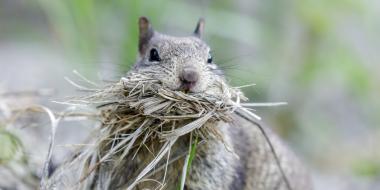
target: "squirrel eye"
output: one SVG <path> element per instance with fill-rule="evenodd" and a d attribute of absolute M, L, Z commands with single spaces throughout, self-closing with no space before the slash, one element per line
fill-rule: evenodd
<path fill-rule="evenodd" d="M 208 55 L 207 63 L 211 64 L 213 60 L 213 58 L 210 52 Z"/>
<path fill-rule="evenodd" d="M 153 47 L 150 51 L 149 60 L 151 62 L 156 61 L 158 61 L 156 62 L 161 61 L 161 59 L 159 55 L 157 50 L 154 48 Z"/>

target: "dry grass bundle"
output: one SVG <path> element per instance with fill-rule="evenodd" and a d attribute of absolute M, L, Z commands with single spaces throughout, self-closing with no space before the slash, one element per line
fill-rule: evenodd
<path fill-rule="evenodd" d="M 127 77 L 121 79 L 119 83 L 110 86 L 91 95 L 72 102 L 77 103 L 97 104 L 97 108 L 101 109 L 104 126 L 108 128 L 113 129 L 115 134 L 126 129 L 128 130 L 137 131 L 140 123 L 153 123 L 153 121 L 158 121 L 159 130 L 150 126 L 149 130 L 158 132 L 159 136 L 164 139 L 168 139 L 184 135 L 196 129 L 203 130 L 201 127 L 207 120 L 221 120 L 226 122 L 230 121 L 230 115 L 239 103 L 241 98 L 245 98 L 239 90 L 230 88 L 222 81 L 219 81 L 219 86 L 223 91 L 224 97 L 218 97 L 212 94 L 198 93 L 187 93 L 180 91 L 171 90 L 162 86 L 158 80 L 149 78 L 145 75 L 131 72 Z M 185 126 L 177 126 L 172 129 L 172 124 L 178 121 L 188 121 Z"/>
<path fill-rule="evenodd" d="M 218 97 L 212 93 L 208 94 L 202 93 L 188 93 L 171 90 L 162 86 L 159 80 L 153 79 L 146 75 L 130 72 L 127 76 L 121 79 L 118 83 L 107 86 L 102 89 L 92 89 L 77 85 L 81 90 L 91 91 L 90 95 L 65 102 L 74 105 L 87 105 L 96 106 L 99 110 L 101 115 L 102 125 L 98 132 L 98 136 L 93 139 L 95 146 L 91 147 L 84 151 L 66 166 L 73 165 L 77 166 L 76 162 L 81 162 L 80 183 L 83 188 L 88 187 L 87 181 L 92 181 L 94 177 L 93 173 L 99 170 L 99 165 L 104 162 L 113 161 L 113 168 L 117 168 L 126 159 L 133 158 L 145 144 L 154 142 L 159 145 L 160 149 L 153 160 L 143 169 L 139 173 L 128 187 L 131 188 L 147 175 L 170 150 L 177 139 L 187 134 L 192 133 L 201 138 L 205 138 L 206 134 L 212 133 L 217 136 L 217 132 L 213 128 L 207 127 L 202 127 L 207 122 L 223 121 L 227 123 L 231 121 L 230 115 L 239 104 L 241 98 L 245 98 L 239 90 L 234 88 L 230 88 L 222 81 L 218 81 L 216 88 L 223 91 L 224 96 Z M 56 175 L 62 183 L 62 175 Z M 64 173 L 65 167 L 63 167 L 59 173 Z"/>
<path fill-rule="evenodd" d="M 130 72 L 117 83 L 102 88 L 86 79 L 84 80 L 97 88 L 90 88 L 81 86 L 69 81 L 82 90 L 89 91 L 89 95 L 67 101 L 64 104 L 94 106 L 100 111 L 100 117 L 102 124 L 92 139 L 91 146 L 80 150 L 77 156 L 62 167 L 47 181 L 42 182 L 44 188 L 48 189 L 52 187 L 61 186 L 68 188 L 90 189 L 107 187 L 111 183 L 115 183 L 112 179 L 119 174 L 120 170 L 124 170 L 123 164 L 130 162 L 134 159 L 141 149 L 145 148 L 155 156 L 136 172 L 132 179 L 128 179 L 128 189 L 131 189 L 154 173 L 162 159 L 166 154 L 170 155 L 170 150 L 179 138 L 184 138 L 185 135 L 190 136 L 189 143 L 193 145 L 194 138 L 206 139 L 211 133 L 218 138 L 218 134 L 214 127 L 207 127 L 207 122 L 231 122 L 231 114 L 236 109 L 242 109 L 253 116 L 259 118 L 241 106 L 240 100 L 246 100 L 239 88 L 231 88 L 222 80 L 216 82 L 214 86 L 210 87 L 209 93 L 189 93 L 167 89 L 158 80 L 151 78 L 145 74 Z M 189 154 L 193 150 L 189 149 L 187 162 L 183 166 L 182 187 L 187 168 L 190 163 Z M 152 146 L 159 149 L 155 154 L 147 148 Z M 166 166 L 160 169 L 166 169 L 170 163 L 167 159 Z M 223 93 L 213 93 L 213 89 Z M 165 176 L 161 186 L 165 185 Z M 214 94 L 224 94 L 218 97 Z M 101 165 L 107 165 L 105 170 Z M 247 106 L 255 106 L 253 103 Z"/>

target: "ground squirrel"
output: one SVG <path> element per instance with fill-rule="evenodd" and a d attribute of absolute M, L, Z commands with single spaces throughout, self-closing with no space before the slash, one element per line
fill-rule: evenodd
<path fill-rule="evenodd" d="M 241 113 L 234 113 L 234 122 L 229 124 L 221 122 L 207 123 L 208 127 L 216 128 L 224 142 L 211 135 L 207 137 L 207 141 L 199 146 L 185 183 L 185 189 L 216 189 L 228 189 L 273 190 L 277 189 L 290 190 L 306 190 L 311 189 L 307 173 L 297 159 L 276 136 L 270 130 L 265 128 L 266 136 L 262 133 L 261 126 Z M 210 52 L 210 48 L 202 39 L 204 28 L 204 20 L 200 19 L 192 36 L 186 37 L 174 37 L 162 34 L 154 31 L 148 19 L 142 16 L 139 20 L 139 57 L 132 70 L 136 72 L 149 72 L 167 88 L 189 92 L 211 94 L 223 97 L 223 90 L 212 85 L 218 80 L 225 80 L 222 72 L 214 62 Z M 140 168 L 141 163 L 147 163 L 155 157 L 146 150 L 141 150 L 134 159 L 124 159 L 123 168 L 118 168 L 117 174 L 113 173 L 111 182 L 102 187 L 110 189 L 123 189 L 131 183 L 127 180 L 132 178 Z M 168 166 L 165 189 L 177 189 L 184 160 L 179 160 Z M 183 137 L 184 141 L 178 140 L 171 150 L 171 157 L 175 157 L 188 150 L 188 144 L 187 137 Z M 153 180 L 149 182 L 145 182 L 137 185 L 137 189 L 149 189 L 157 187 L 157 183 Z M 154 174 L 151 179 L 162 180 L 163 171 Z M 93 187 L 99 187 L 100 182 L 96 178 L 93 182 Z M 106 163 L 99 170 L 107 169 Z M 268 143 L 268 137 L 272 146 Z"/>
<path fill-rule="evenodd" d="M 210 48 L 202 39 L 204 28 L 204 20 L 200 19 L 192 36 L 184 37 L 174 37 L 155 32 L 146 17 L 140 17 L 139 22 L 139 55 L 135 65 L 125 77 L 139 75 L 149 76 L 148 84 L 139 78 L 133 77 L 127 82 L 122 84 L 120 90 L 115 94 L 115 88 L 111 86 L 104 95 L 114 97 L 120 95 L 121 99 L 108 101 L 115 105 L 111 110 L 119 111 L 104 111 L 101 130 L 106 132 L 105 138 L 98 138 L 100 143 L 93 150 L 90 146 L 90 156 L 84 159 L 79 154 L 72 159 L 79 161 L 79 165 L 71 164 L 61 167 L 61 171 L 66 172 L 65 176 L 58 171 L 53 173 L 52 177 L 45 189 L 64 189 L 78 185 L 78 181 L 83 184 L 79 189 L 175 189 L 214 190 L 226 189 L 237 190 L 243 189 L 256 190 L 311 190 L 308 174 L 298 160 L 272 132 L 258 123 L 246 112 L 240 111 L 234 107 L 228 113 L 228 119 L 219 119 L 224 116 L 218 115 L 213 119 L 206 119 L 202 124 L 198 124 L 200 133 L 193 133 L 200 136 L 200 141 L 197 145 L 195 156 L 192 161 L 187 175 L 183 175 L 187 170 L 185 156 L 189 151 L 194 138 L 190 132 L 175 136 L 175 140 L 169 140 L 165 142 L 163 136 L 169 127 L 170 131 L 181 130 L 190 123 L 185 119 L 177 119 L 171 120 L 167 118 L 188 115 L 193 112 L 194 106 L 186 110 L 182 105 L 176 115 L 168 111 L 173 106 L 180 104 L 176 96 L 169 97 L 169 104 L 160 104 L 163 100 L 156 97 L 168 97 L 165 93 L 160 95 L 160 91 L 168 89 L 173 93 L 183 97 L 188 94 L 190 100 L 187 105 L 200 105 L 198 97 L 215 97 L 211 109 L 209 104 L 203 103 L 200 110 L 200 115 L 206 110 L 213 110 L 227 106 L 227 102 L 231 102 L 234 93 L 225 81 L 224 75 L 214 62 L 210 52 Z M 168 109 L 157 115 L 150 115 L 134 106 L 142 101 L 150 105 L 170 105 Z M 134 90 L 139 86 L 142 92 L 148 91 L 145 87 L 151 85 L 151 79 L 158 82 L 159 88 L 149 92 L 155 95 L 147 98 Z M 169 152 L 161 153 L 167 142 L 171 142 Z M 130 145 L 124 147 L 119 150 L 115 147 L 122 146 L 125 141 L 132 141 Z M 84 167 L 79 178 L 72 174 L 80 169 Z M 66 183 L 65 178 L 74 178 L 74 183 Z M 130 125 L 138 126 L 132 130 L 120 132 L 125 129 L 130 129 Z M 133 81 L 143 85 L 131 85 L 133 88 L 127 88 Z M 114 157 L 110 156 L 109 150 L 114 150 Z M 195 116 L 199 118 L 189 122 L 193 123 L 199 120 L 201 116 Z M 135 115 L 139 123 L 133 124 Z M 120 120 L 121 124 L 110 129 Z M 135 98 L 131 98 L 130 94 L 136 94 Z M 124 100 L 132 100 L 125 105 Z M 146 167 L 151 163 L 156 163 L 151 167 Z M 166 159 L 161 159 L 164 155 L 168 155 Z M 133 141 L 139 141 L 136 146 Z M 210 102 L 210 98 L 204 102 Z M 144 135 L 142 131 L 148 131 Z"/>

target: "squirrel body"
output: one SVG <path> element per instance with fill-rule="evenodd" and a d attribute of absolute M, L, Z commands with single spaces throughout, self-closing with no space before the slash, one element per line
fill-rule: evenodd
<path fill-rule="evenodd" d="M 204 189 L 213 190 L 225 189 L 238 190 L 307 190 L 311 189 L 309 178 L 307 172 L 297 158 L 275 134 L 265 127 L 265 131 L 275 151 L 273 152 L 270 145 L 260 129 L 260 125 L 241 114 L 233 113 L 234 120 L 232 123 L 216 122 L 208 122 L 205 127 L 213 127 L 219 134 L 223 141 L 210 134 L 206 134 L 206 140 L 197 147 L 196 154 L 185 182 L 185 189 L 200 190 Z M 187 37 L 174 37 L 158 33 L 152 29 L 148 19 L 141 17 L 139 21 L 139 57 L 133 69 L 136 72 L 150 72 L 153 76 L 161 81 L 164 86 L 173 90 L 183 90 L 192 93 L 201 93 L 228 98 L 223 89 L 215 84 L 215 80 L 225 80 L 224 76 L 212 60 L 209 46 L 201 39 L 204 28 L 204 20 L 199 21 L 193 36 Z M 184 159 L 175 159 L 189 150 L 189 135 L 185 135 L 172 146 L 169 160 L 175 160 L 164 170 L 160 170 L 149 177 L 150 181 L 146 181 L 137 185 L 135 189 L 155 189 L 159 182 L 165 182 L 164 189 L 178 189 L 184 161 Z M 101 189 L 122 189 L 131 184 L 125 179 L 132 179 L 141 168 L 142 163 L 146 164 L 155 157 L 147 150 L 141 150 L 134 159 L 125 159 L 123 164 L 124 168 L 119 170 L 109 184 L 102 184 L 94 181 L 94 185 Z M 113 167 L 106 164 L 99 168 L 107 170 Z M 160 149 L 153 144 L 147 146 L 154 150 Z M 165 166 L 166 159 L 160 163 Z M 279 162 L 276 162 L 276 155 Z M 283 170 L 282 174 L 279 166 Z"/>

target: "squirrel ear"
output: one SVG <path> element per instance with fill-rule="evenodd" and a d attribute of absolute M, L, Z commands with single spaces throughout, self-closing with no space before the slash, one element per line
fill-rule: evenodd
<path fill-rule="evenodd" d="M 139 50 L 140 54 L 144 54 L 148 43 L 153 36 L 154 35 L 154 31 L 149 21 L 146 17 L 140 17 L 139 20 L 138 25 L 139 23 Z"/>
<path fill-rule="evenodd" d="M 203 37 L 204 29 L 205 22 L 203 18 L 200 18 L 194 31 L 194 35 L 198 37 L 198 38 L 202 38 Z"/>

